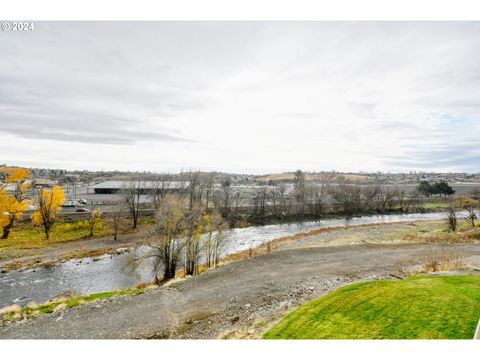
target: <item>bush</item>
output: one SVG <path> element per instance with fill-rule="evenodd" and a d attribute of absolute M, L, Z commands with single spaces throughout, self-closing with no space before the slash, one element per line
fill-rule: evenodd
<path fill-rule="evenodd" d="M 449 231 L 455 232 L 457 228 L 457 215 L 455 210 L 453 206 L 450 206 L 448 210 L 447 220 L 448 228 Z"/>

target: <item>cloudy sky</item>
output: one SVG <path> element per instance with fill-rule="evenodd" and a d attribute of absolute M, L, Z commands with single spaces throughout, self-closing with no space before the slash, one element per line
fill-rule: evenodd
<path fill-rule="evenodd" d="M 34 32 L 0 32 L 0 163 L 67 169 L 176 171 L 182 169 L 195 169 L 258 173 L 295 170 L 384 171 L 480 171 L 480 23 L 407 23 L 292 22 L 288 23 L 131 22 L 36 22 Z"/>

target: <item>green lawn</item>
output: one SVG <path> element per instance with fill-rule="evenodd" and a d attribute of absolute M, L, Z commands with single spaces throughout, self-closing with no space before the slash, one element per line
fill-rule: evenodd
<path fill-rule="evenodd" d="M 467 206 L 472 206 L 476 208 L 480 205 L 480 200 L 473 199 L 468 197 L 461 197 L 463 198 L 449 199 L 444 199 L 434 198 L 426 199 L 424 204 L 424 208 L 430 210 L 447 209 L 452 204 L 459 212 Z"/>
<path fill-rule="evenodd" d="M 290 313 L 262 336 L 266 339 L 472 339 L 480 316 L 480 276 L 472 275 L 464 276 L 439 276 L 413 277 L 399 281 L 389 280 L 363 282 L 343 287 L 327 295 L 305 304 Z"/>

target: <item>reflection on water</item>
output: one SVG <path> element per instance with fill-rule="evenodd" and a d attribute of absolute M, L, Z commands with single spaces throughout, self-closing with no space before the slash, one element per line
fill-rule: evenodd
<path fill-rule="evenodd" d="M 151 281 L 154 277 L 151 263 L 146 261 L 137 267 L 133 266 L 134 260 L 139 255 L 135 252 L 116 255 L 107 255 L 94 259 L 72 260 L 47 268 L 42 267 L 21 271 L 13 271 L 0 275 L 0 307 L 16 303 L 23 305 L 33 300 L 40 304 L 66 291 L 70 291 L 80 295 L 132 287 L 139 283 Z M 331 219 L 314 222 L 306 222 L 287 224 L 281 224 L 232 229 L 228 231 L 228 242 L 224 255 L 230 254 L 263 244 L 274 239 L 314 229 L 331 227 L 404 221 L 431 220 L 446 218 L 446 213 L 427 213 L 420 214 L 369 216 L 346 219 Z M 462 212 L 458 216 L 465 216 Z"/>

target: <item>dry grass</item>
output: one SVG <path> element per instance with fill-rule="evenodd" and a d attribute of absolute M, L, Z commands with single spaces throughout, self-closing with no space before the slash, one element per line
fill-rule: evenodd
<path fill-rule="evenodd" d="M 406 234 L 402 236 L 402 239 L 408 241 L 431 243 L 446 243 L 450 244 L 459 243 L 473 243 L 480 240 L 480 228 L 478 227 L 473 228 L 467 225 L 466 221 L 460 220 L 459 224 L 456 232 L 449 232 L 445 223 L 440 223 L 436 222 L 436 226 L 429 229 L 420 229 Z"/>
<path fill-rule="evenodd" d="M 429 273 L 431 272 L 448 271 L 461 270 L 466 269 L 465 256 L 464 252 L 456 246 L 444 246 L 440 248 L 432 248 L 426 251 L 424 256 L 423 265 L 424 271 Z"/>

